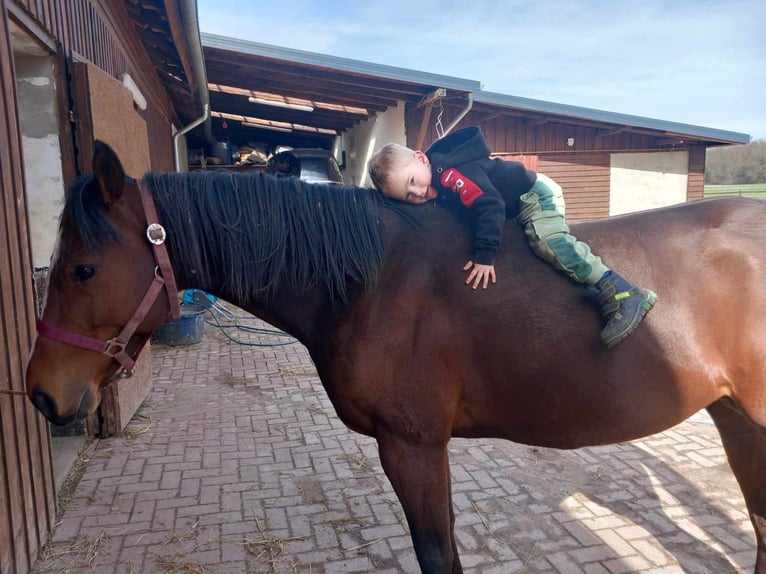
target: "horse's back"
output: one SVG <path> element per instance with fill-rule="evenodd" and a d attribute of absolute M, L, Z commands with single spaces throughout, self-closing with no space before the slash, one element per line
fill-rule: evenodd
<path fill-rule="evenodd" d="M 602 237 L 615 242 L 614 234 L 641 237 L 642 241 L 652 245 L 654 241 L 663 241 L 680 233 L 702 233 L 709 230 L 721 230 L 729 234 L 752 238 L 757 241 L 766 240 L 766 227 L 760 223 L 766 218 L 766 201 L 757 199 L 737 197 L 722 197 L 698 200 L 675 205 L 626 214 L 613 216 L 608 218 L 571 224 L 572 232 L 579 237 L 589 237 L 589 241 L 600 242 Z M 604 246 L 608 250 L 608 242 Z"/>
<path fill-rule="evenodd" d="M 590 244 L 596 253 L 603 257 L 607 265 L 622 273 L 623 269 L 644 286 L 664 291 L 693 290 L 700 288 L 700 281 L 709 282 L 716 279 L 724 284 L 762 275 L 766 272 L 766 203 L 759 199 L 740 198 L 716 198 L 702 200 L 590 222 L 572 225 L 572 233 Z"/>

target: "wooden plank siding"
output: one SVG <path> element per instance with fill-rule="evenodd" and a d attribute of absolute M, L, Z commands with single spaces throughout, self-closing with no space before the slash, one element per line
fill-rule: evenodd
<path fill-rule="evenodd" d="M 573 222 L 605 217 L 609 216 L 610 178 L 610 159 L 608 153 L 570 153 L 568 154 L 551 154 L 540 157 L 540 166 L 539 171 L 546 174 L 562 186 L 566 203 L 566 220 Z"/>
<path fill-rule="evenodd" d="M 687 187 L 687 200 L 703 199 L 704 195 L 705 185 L 705 174 L 706 148 L 702 146 L 692 146 L 689 151 L 689 171 Z"/>
<path fill-rule="evenodd" d="M 627 131 L 616 133 L 593 127 L 556 121 L 503 114 L 486 106 L 476 106 L 462 119 L 457 127 L 476 125 L 482 129 L 490 149 L 495 153 L 516 153 L 535 154 L 590 151 L 657 151 L 660 147 L 659 137 Z M 411 107 L 406 110 L 405 117 L 407 126 L 420 126 L 426 107 Z M 460 114 L 461 108 L 453 103 L 444 104 L 442 116 L 442 123 L 445 128 Z M 430 124 L 422 147 L 427 148 L 437 137 L 433 124 L 439 112 L 438 108 L 431 110 Z M 408 145 L 415 145 L 415 130 L 408 130 Z M 574 146 L 567 146 L 568 138 L 574 138 Z"/>
<path fill-rule="evenodd" d="M 0 126 L 0 199 L 2 206 L 0 222 L 0 290 L 0 389 L 23 391 L 25 361 L 30 351 L 35 313 L 31 284 L 32 266 L 27 226 L 19 123 L 16 103 L 9 26 L 3 10 L 0 20 Z M 55 504 L 48 424 L 23 395 L 0 394 L 0 574 L 22 573 L 29 570 L 46 538 L 55 516 Z"/>

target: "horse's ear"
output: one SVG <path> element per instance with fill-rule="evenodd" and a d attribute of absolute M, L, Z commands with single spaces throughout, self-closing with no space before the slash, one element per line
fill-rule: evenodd
<path fill-rule="evenodd" d="M 93 172 L 100 189 L 104 202 L 107 206 L 118 201 L 122 195 L 125 183 L 125 173 L 120 161 L 115 152 L 105 143 L 97 139 L 94 143 L 94 153 L 92 167 Z"/>

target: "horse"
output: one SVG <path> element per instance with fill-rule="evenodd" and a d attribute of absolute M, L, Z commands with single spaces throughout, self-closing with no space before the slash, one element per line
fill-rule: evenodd
<path fill-rule="evenodd" d="M 584 289 L 532 255 L 519 226 L 508 222 L 496 265 L 498 283 L 485 290 L 467 287 L 462 267 L 470 250 L 470 227 L 449 210 L 430 204 L 417 206 L 391 201 L 366 188 L 317 185 L 255 173 L 148 173 L 139 181 L 126 176 L 118 157 L 105 143 L 96 143 L 91 173 L 80 176 L 67 190 L 56 249 L 50 268 L 44 309 L 26 371 L 26 394 L 49 421 L 60 424 L 86 416 L 97 408 L 101 388 L 131 366 L 148 336 L 178 311 L 178 289 L 200 289 L 236 305 L 294 336 L 308 351 L 339 418 L 352 430 L 376 438 L 381 464 L 404 510 L 422 573 L 462 573 L 455 538 L 447 444 L 451 437 L 498 437 L 528 445 L 566 449 L 628 441 L 666 430 L 704 407 L 712 417 L 745 500 L 757 541 L 755 574 L 766 574 L 766 447 L 766 201 L 739 198 L 705 200 L 572 225 L 572 232 L 624 275 L 660 294 L 657 305 L 630 337 L 609 351 L 599 344 L 600 319 Z"/>

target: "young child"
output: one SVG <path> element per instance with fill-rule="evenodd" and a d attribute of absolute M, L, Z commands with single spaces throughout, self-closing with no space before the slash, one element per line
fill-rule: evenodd
<path fill-rule="evenodd" d="M 418 204 L 436 199 L 470 211 L 474 214 L 474 236 L 471 258 L 462 269 L 470 272 L 466 281 L 476 290 L 480 284 L 486 289 L 489 282 L 496 283 L 493 260 L 501 241 L 505 219 L 515 218 L 524 226 L 525 234 L 533 251 L 575 281 L 597 289 L 596 301 L 606 322 L 600 337 L 605 347 L 611 348 L 634 330 L 656 301 L 656 293 L 634 285 L 609 268 L 583 243 L 570 234 L 563 215 L 563 194 L 560 187 L 550 178 L 526 169 L 522 163 L 489 157 L 490 151 L 478 127 L 468 127 L 456 131 L 435 142 L 425 153 L 396 144 L 388 144 L 373 154 L 368 167 L 373 185 L 387 197 Z"/>

